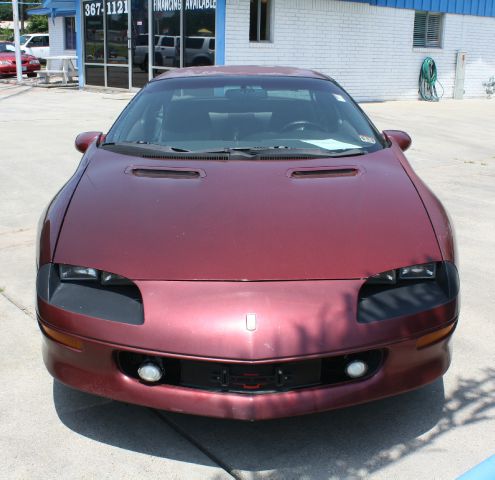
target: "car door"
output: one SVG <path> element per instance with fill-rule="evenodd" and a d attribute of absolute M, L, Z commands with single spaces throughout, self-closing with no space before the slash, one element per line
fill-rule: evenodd
<path fill-rule="evenodd" d="M 40 56 L 41 58 L 45 58 L 49 56 L 50 54 L 49 37 L 50 36 L 46 35 L 41 37 L 42 41 L 41 40 Z"/>
<path fill-rule="evenodd" d="M 31 38 L 26 44 L 24 49 L 26 52 L 39 58 L 46 58 L 49 54 L 49 36 L 36 35 L 31 37 Z"/>

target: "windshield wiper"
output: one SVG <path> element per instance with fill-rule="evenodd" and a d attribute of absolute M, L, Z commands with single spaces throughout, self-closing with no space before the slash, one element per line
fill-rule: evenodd
<path fill-rule="evenodd" d="M 274 146 L 270 147 L 262 146 L 257 147 L 227 147 L 219 149 L 191 151 L 190 154 L 229 154 L 229 156 L 238 156 L 253 159 L 269 156 L 275 158 L 307 157 L 322 158 L 320 157 L 332 158 L 358 156 L 367 154 L 367 151 L 359 148 L 333 150 L 329 150 L 321 148 L 296 148 L 284 146 Z"/>
<path fill-rule="evenodd" d="M 140 141 L 136 141 L 134 142 L 107 142 L 100 145 L 103 147 L 112 147 L 111 150 L 130 149 L 137 149 L 140 151 L 156 151 L 168 153 L 189 153 L 189 150 L 184 149 L 177 147 L 166 145 L 155 144 L 150 142 Z"/>
<path fill-rule="evenodd" d="M 267 157 L 276 159 L 279 158 L 329 158 L 348 157 L 368 154 L 367 150 L 356 148 L 334 150 L 330 150 L 322 148 L 297 148 L 280 145 L 274 146 L 227 147 L 199 150 L 188 150 L 181 148 L 168 145 L 162 145 L 141 141 L 135 142 L 107 142 L 101 145 L 101 146 L 117 153 L 128 154 L 138 154 L 136 155 L 163 153 L 182 155 L 225 155 L 226 159 L 250 159 L 254 160 Z"/>

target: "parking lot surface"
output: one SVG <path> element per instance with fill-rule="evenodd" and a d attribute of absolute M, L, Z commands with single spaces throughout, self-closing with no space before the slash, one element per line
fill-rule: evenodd
<path fill-rule="evenodd" d="M 1 350 L 0 377 L 0 479 L 56 478 L 73 479 L 133 478 L 243 479 L 453 479 L 495 453 L 495 246 L 495 100 L 444 101 L 438 104 L 418 102 L 393 102 L 362 105 L 380 129 L 392 128 L 406 130 L 414 140 L 408 156 L 416 170 L 442 200 L 456 226 L 462 285 L 461 320 L 453 341 L 454 361 L 444 379 L 417 391 L 365 405 L 310 416 L 255 423 L 227 421 L 161 412 L 83 394 L 52 380 L 42 363 L 34 303 L 36 224 L 45 206 L 76 168 L 81 155 L 72 146 L 77 133 L 88 130 L 107 130 L 130 98 L 129 94 L 107 94 L 54 89 L 0 87 L 0 300 Z"/>

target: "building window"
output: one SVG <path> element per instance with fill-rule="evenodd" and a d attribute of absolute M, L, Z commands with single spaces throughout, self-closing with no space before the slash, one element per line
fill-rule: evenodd
<path fill-rule="evenodd" d="M 442 39 L 443 19 L 444 15 L 439 13 L 423 12 L 418 11 L 415 13 L 414 28 L 414 34 L 413 45 L 414 47 L 435 48 L 442 48 Z"/>
<path fill-rule="evenodd" d="M 250 0 L 250 41 L 254 42 L 269 41 L 271 40 L 270 24 L 271 22 L 271 0 Z"/>
<path fill-rule="evenodd" d="M 75 17 L 64 17 L 65 42 L 65 50 L 76 50 L 76 36 L 75 21 Z"/>

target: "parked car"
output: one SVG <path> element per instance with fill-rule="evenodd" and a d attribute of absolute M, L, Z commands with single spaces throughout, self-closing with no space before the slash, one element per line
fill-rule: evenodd
<path fill-rule="evenodd" d="M 17 71 L 16 67 L 15 48 L 14 44 L 10 42 L 0 41 L 0 76 L 15 76 Z M 29 77 L 37 77 L 36 70 L 40 70 L 40 63 L 37 58 L 22 51 L 21 53 L 22 67 L 22 72 Z"/>
<path fill-rule="evenodd" d="M 214 64 L 215 38 L 207 37 L 190 36 L 186 37 L 185 66 L 205 66 Z M 180 61 L 179 57 L 180 41 L 180 37 L 176 36 L 160 35 L 155 35 L 154 45 L 155 53 L 155 66 L 178 67 Z M 141 67 L 143 71 L 148 71 L 148 57 L 149 53 L 148 42 L 148 34 L 141 34 L 137 36 L 135 47 L 133 53 L 133 64 Z"/>
<path fill-rule="evenodd" d="M 366 402 L 417 388 L 442 376 L 450 365 L 450 340 L 457 324 L 459 282 L 452 229 L 444 208 L 413 170 L 403 153 L 412 142 L 407 133 L 391 130 L 380 133 L 350 96 L 334 80 L 313 71 L 278 67 L 231 66 L 176 69 L 154 79 L 134 97 L 107 134 L 89 131 L 76 137 L 76 146 L 84 155 L 74 175 L 52 201 L 40 222 L 37 283 L 37 316 L 43 336 L 43 358 L 50 373 L 60 381 L 75 388 L 113 399 L 171 411 L 251 421 L 310 413 Z"/>
<path fill-rule="evenodd" d="M 49 38 L 49 34 L 45 33 L 37 33 L 33 34 L 26 34 L 21 36 L 20 39 L 21 47 L 25 52 L 38 58 L 45 59 L 50 55 Z"/>

